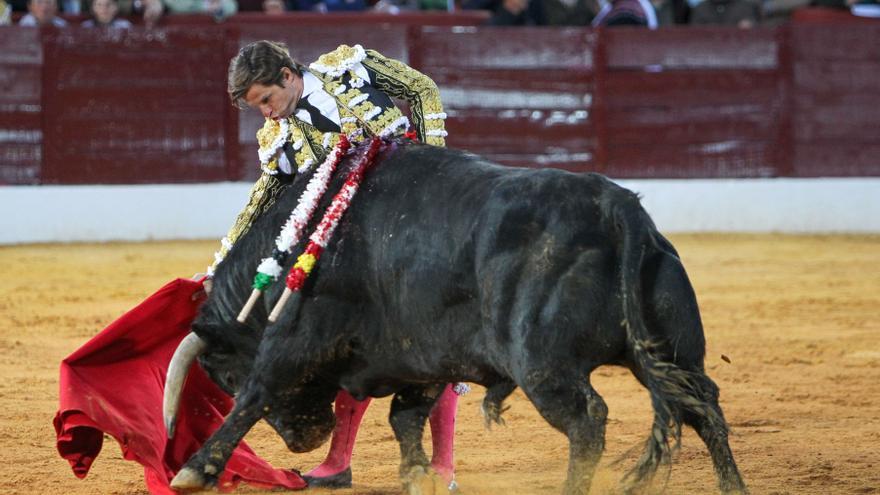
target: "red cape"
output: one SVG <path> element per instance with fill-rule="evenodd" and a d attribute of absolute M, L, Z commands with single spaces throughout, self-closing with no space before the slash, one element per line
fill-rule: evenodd
<path fill-rule="evenodd" d="M 124 458 L 143 464 L 146 484 L 152 494 L 170 495 L 175 493 L 169 486 L 169 481 L 185 462 L 223 422 L 224 416 L 231 410 L 234 401 L 214 384 L 197 364 L 193 365 L 183 390 L 175 438 L 167 440 L 162 413 L 163 391 L 168 363 L 179 342 L 187 335 L 202 299 L 194 296 L 202 289 L 202 283 L 178 278 L 166 285 L 139 305 L 121 317 L 64 360 L 60 370 L 60 407 L 53 422 L 57 435 L 57 447 L 61 456 L 69 461 L 75 475 L 84 478 L 102 447 L 104 431 L 114 437 L 121 445 Z M 242 442 L 232 455 L 217 485 L 222 491 L 231 490 L 241 481 L 263 488 L 303 489 L 307 485 L 298 475 L 290 471 L 274 469 Z"/>

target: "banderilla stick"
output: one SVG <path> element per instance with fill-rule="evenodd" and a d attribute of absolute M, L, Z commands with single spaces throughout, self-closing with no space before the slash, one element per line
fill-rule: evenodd
<path fill-rule="evenodd" d="M 247 317 L 252 310 L 260 296 L 262 291 L 258 289 L 253 289 L 246 303 L 237 317 L 237 321 L 244 324 Z"/>

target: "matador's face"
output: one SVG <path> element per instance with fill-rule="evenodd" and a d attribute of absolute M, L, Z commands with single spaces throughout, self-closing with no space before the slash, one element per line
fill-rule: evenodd
<path fill-rule="evenodd" d="M 258 109 L 264 117 L 276 120 L 286 118 L 292 115 L 303 91 L 303 84 L 302 77 L 286 67 L 281 69 L 283 77 L 281 85 L 264 85 L 256 82 L 250 87 L 243 98 L 249 107 Z"/>

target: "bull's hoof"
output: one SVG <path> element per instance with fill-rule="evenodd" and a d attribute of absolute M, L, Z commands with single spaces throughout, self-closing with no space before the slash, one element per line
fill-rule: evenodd
<path fill-rule="evenodd" d="M 482 402 L 481 409 L 484 420 L 484 424 L 487 430 L 491 429 L 493 423 L 504 426 L 505 422 L 502 416 L 511 406 L 505 405 L 505 401 L 518 386 L 512 381 L 503 381 L 491 386 L 487 389 L 486 394 Z"/>
<path fill-rule="evenodd" d="M 487 430 L 491 430 L 493 422 L 494 423 L 500 426 L 506 426 L 506 423 L 502 416 L 503 413 L 509 409 L 509 406 L 504 406 L 498 403 L 489 401 L 484 401 L 481 407 L 481 411 L 483 415 L 484 425 Z"/>
<path fill-rule="evenodd" d="M 408 495 L 444 495 L 452 493 L 460 493 L 458 489 L 457 485 L 454 481 L 448 485 L 442 478 L 432 471 L 421 466 L 413 466 L 403 473 L 402 478 L 404 493 Z"/>
<path fill-rule="evenodd" d="M 352 484 L 352 473 L 350 467 L 345 470 L 333 475 L 321 477 L 316 476 L 304 475 L 301 476 L 307 483 L 309 487 L 334 488 L 351 488 Z"/>
<path fill-rule="evenodd" d="M 730 486 L 721 486 L 721 492 L 725 495 L 748 495 L 750 493 L 745 485 L 741 481 L 739 484 Z"/>
<path fill-rule="evenodd" d="M 184 467 L 177 474 L 170 482 L 170 487 L 173 489 L 178 491 L 189 492 L 197 491 L 209 488 L 209 483 L 202 474 L 192 468 Z"/>

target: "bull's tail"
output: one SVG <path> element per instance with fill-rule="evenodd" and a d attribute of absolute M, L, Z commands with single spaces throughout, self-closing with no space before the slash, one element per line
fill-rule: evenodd
<path fill-rule="evenodd" d="M 726 429 L 724 419 L 700 397 L 706 396 L 701 392 L 706 386 L 715 386 L 704 374 L 685 370 L 660 357 L 661 342 L 652 339 L 643 316 L 644 301 L 642 292 L 641 271 L 646 256 L 660 248 L 653 234 L 654 226 L 635 194 L 625 191 L 618 191 L 611 205 L 610 217 L 619 236 L 620 287 L 623 318 L 621 325 L 625 328 L 634 371 L 649 391 L 654 413 L 654 419 L 651 434 L 646 441 L 643 453 L 637 464 L 624 478 L 624 484 L 630 488 L 649 483 L 661 464 L 669 465 L 672 455 L 680 446 L 682 414 L 688 412 L 704 417 Z"/>

